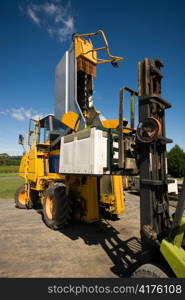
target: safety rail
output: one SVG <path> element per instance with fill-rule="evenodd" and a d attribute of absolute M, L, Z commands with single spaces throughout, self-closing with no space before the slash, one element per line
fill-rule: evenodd
<path fill-rule="evenodd" d="M 99 30 L 93 33 L 79 34 L 74 34 L 74 38 L 79 37 L 86 37 L 95 36 L 99 34 L 101 35 L 104 41 L 105 45 L 105 46 L 97 48 L 90 50 L 83 54 L 88 54 L 90 52 L 98 51 L 102 50 L 106 50 L 107 54 L 107 56 L 111 59 L 105 59 L 97 58 L 97 63 L 104 63 L 108 62 L 112 63 L 113 66 L 117 66 L 117 61 L 121 61 L 125 59 L 124 58 L 116 56 L 114 56 L 110 54 L 110 50 L 109 48 L 107 39 L 103 31 L 101 30 Z"/>
<path fill-rule="evenodd" d="M 124 91 L 128 91 L 130 94 L 130 127 L 133 131 L 134 130 L 135 122 L 135 96 L 138 96 L 138 93 L 135 91 L 127 87 L 124 87 L 120 89 L 120 95 L 119 114 L 119 142 L 118 140 L 119 146 L 119 153 L 118 157 L 119 159 L 118 164 L 120 169 L 124 168 L 124 153 L 123 132 L 124 126 L 123 122 L 124 116 Z"/>

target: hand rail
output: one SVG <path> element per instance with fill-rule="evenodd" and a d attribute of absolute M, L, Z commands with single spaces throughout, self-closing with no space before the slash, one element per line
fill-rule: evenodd
<path fill-rule="evenodd" d="M 120 96 L 119 115 L 119 152 L 118 156 L 119 160 L 118 166 L 119 164 L 119 168 L 124 168 L 124 152 L 123 133 L 123 129 L 124 109 L 124 91 L 126 91 L 130 93 L 130 128 L 134 129 L 134 125 L 135 107 L 135 96 L 138 96 L 138 93 L 131 89 L 127 87 L 124 87 L 120 89 Z"/>
<path fill-rule="evenodd" d="M 118 61 L 120 61 L 124 60 L 124 58 L 116 56 L 114 56 L 110 54 L 110 50 L 109 48 L 107 39 L 103 31 L 101 30 L 99 30 L 93 33 L 80 34 L 76 34 L 75 33 L 74 38 L 79 37 L 86 37 L 95 36 L 99 34 L 102 35 L 103 41 L 104 39 L 105 46 L 97 48 L 90 50 L 83 54 L 88 54 L 90 52 L 104 50 L 106 50 L 107 56 L 111 59 L 103 59 L 97 58 L 97 62 L 98 64 L 101 63 L 112 62 L 110 63 L 114 64 Z"/>

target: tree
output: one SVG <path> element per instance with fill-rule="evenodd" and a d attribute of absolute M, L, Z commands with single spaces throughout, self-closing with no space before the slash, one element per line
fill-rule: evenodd
<path fill-rule="evenodd" d="M 177 145 L 176 145 L 167 153 L 168 165 L 168 172 L 171 176 L 176 177 L 181 177 L 185 176 L 185 153 L 182 148 L 181 148 Z"/>
<path fill-rule="evenodd" d="M 0 165 L 18 165 L 20 164 L 21 156 L 9 156 L 9 155 L 5 153 L 1 153 L 3 154 L 0 154 Z"/>

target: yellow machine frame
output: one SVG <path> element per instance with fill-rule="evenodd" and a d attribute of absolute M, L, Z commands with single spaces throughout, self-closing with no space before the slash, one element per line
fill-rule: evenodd
<path fill-rule="evenodd" d="M 59 155 L 59 150 L 54 150 L 47 153 L 49 154 L 44 154 L 37 150 L 38 145 L 34 143 L 30 151 L 23 156 L 20 166 L 19 171 L 19 175 L 25 179 L 25 184 L 27 188 L 26 202 L 29 203 L 30 193 L 30 189 L 37 190 L 35 191 L 41 192 L 45 190 L 48 183 L 50 184 L 55 182 L 61 180 L 65 181 L 67 194 L 72 190 L 74 195 L 75 194 L 84 199 L 85 211 L 85 215 L 80 219 L 86 222 L 94 222 L 99 220 L 100 216 L 98 207 L 100 203 L 105 203 L 110 205 L 107 209 L 110 213 L 118 215 L 124 212 L 124 197 L 123 190 L 122 177 L 115 175 L 111 176 L 112 180 L 112 193 L 108 194 L 103 194 L 99 198 L 98 191 L 98 182 L 96 176 L 86 176 L 86 182 L 82 183 L 84 176 L 67 175 L 67 176 L 61 174 L 53 173 L 49 173 L 49 156 L 55 155 Z M 47 142 L 44 146 L 48 147 Z M 78 181 L 78 185 L 74 184 Z M 41 199 L 42 202 L 42 196 Z"/>
<path fill-rule="evenodd" d="M 106 204 L 106 210 L 113 214 L 121 214 L 124 210 L 124 198 L 122 180 L 121 176 L 111 175 L 111 190 L 107 193 L 98 192 L 99 190 L 99 182 L 101 179 L 95 176 L 85 176 L 85 182 L 84 180 L 84 176 L 69 175 L 65 176 L 57 173 L 50 173 L 49 168 L 49 159 L 54 155 L 59 155 L 59 149 L 50 151 L 50 145 L 48 142 L 41 145 L 46 148 L 44 153 L 39 151 L 39 144 L 37 144 L 38 128 L 40 122 L 35 122 L 35 127 L 32 138 L 32 143 L 30 151 L 23 156 L 20 166 L 19 173 L 25 180 L 25 200 L 28 204 L 30 197 L 30 191 L 33 190 L 38 191 L 40 195 L 41 201 L 43 203 L 44 194 L 49 185 L 59 181 L 64 181 L 66 185 L 66 194 L 72 193 L 77 198 L 83 199 L 84 203 L 84 212 L 81 219 L 87 222 L 93 222 L 99 220 L 100 217 L 98 208 L 100 204 Z M 124 59 L 120 57 L 111 55 L 106 37 L 102 30 L 98 30 L 97 32 L 85 34 L 75 34 L 74 39 L 78 69 L 86 72 L 94 77 L 96 76 L 96 65 L 102 63 L 115 63 Z M 73 131 L 77 131 L 79 127 L 79 115 L 72 111 L 65 113 L 62 117 L 61 122 Z M 104 45 L 98 48 L 93 48 L 93 43 L 85 38 L 101 35 Z M 113 129 L 118 127 L 118 120 L 102 121 L 102 126 Z M 108 59 L 99 58 L 97 54 L 100 50 L 105 50 L 108 57 Z M 130 128 L 124 129 L 126 133 L 130 133 Z M 88 114 L 84 116 L 88 118 Z"/>

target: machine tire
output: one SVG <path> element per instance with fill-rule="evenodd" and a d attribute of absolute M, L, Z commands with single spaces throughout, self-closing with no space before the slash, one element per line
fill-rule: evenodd
<path fill-rule="evenodd" d="M 151 264 L 145 264 L 136 269 L 135 271 L 132 275 L 131 277 L 134 278 L 169 278 L 168 274 L 163 270 L 159 267 L 155 265 Z"/>
<path fill-rule="evenodd" d="M 52 185 L 47 189 L 43 205 L 43 219 L 46 225 L 50 228 L 54 230 L 58 230 L 62 228 L 67 224 L 68 224 L 72 216 L 72 202 L 70 198 L 65 194 L 65 185 L 61 183 L 57 183 Z"/>
<path fill-rule="evenodd" d="M 22 185 L 16 190 L 15 195 L 15 207 L 21 209 L 29 209 L 33 208 L 33 203 L 31 199 L 30 200 L 26 205 L 24 197 L 25 191 L 25 186 L 24 184 Z"/>

